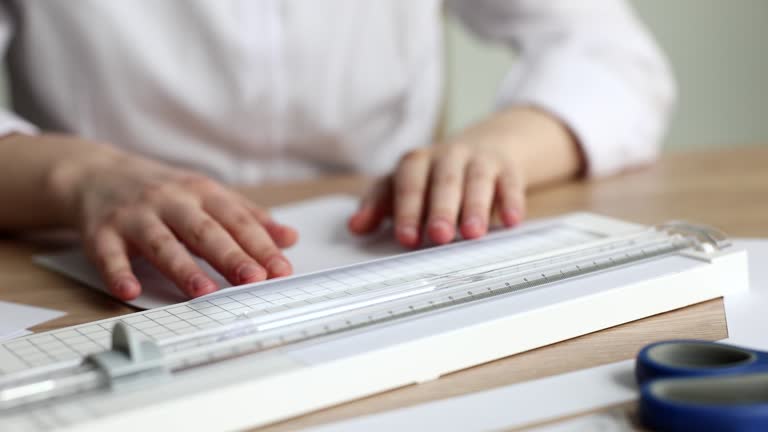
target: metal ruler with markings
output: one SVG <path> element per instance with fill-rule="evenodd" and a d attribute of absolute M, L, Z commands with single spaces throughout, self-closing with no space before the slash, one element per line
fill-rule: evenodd
<path fill-rule="evenodd" d="M 22 338 L 0 345 L 0 430 L 92 429 L 127 430 L 141 421 L 193 430 L 232 429 L 265 424 L 344 401 L 415 382 L 433 379 L 446 373 L 633 320 L 721 296 L 725 290 L 746 286 L 746 254 L 729 246 L 726 237 L 714 230 L 677 222 L 651 228 L 590 214 L 575 214 L 531 224 L 519 230 L 496 233 L 484 239 L 445 246 L 303 276 L 233 288 L 194 301 Z"/>

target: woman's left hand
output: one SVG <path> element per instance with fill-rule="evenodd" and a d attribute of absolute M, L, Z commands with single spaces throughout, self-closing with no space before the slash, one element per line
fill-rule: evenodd
<path fill-rule="evenodd" d="M 350 219 L 349 226 L 353 232 L 362 234 L 375 230 L 384 218 L 391 215 L 394 221 L 396 239 L 403 245 L 412 248 L 421 245 L 423 230 L 432 242 L 440 245 L 450 242 L 455 238 L 457 225 L 463 238 L 478 238 L 487 232 L 492 208 L 496 206 L 505 226 L 513 226 L 521 220 L 524 210 L 524 197 L 525 183 L 521 170 L 514 158 L 491 146 L 477 145 L 459 142 L 412 150 L 402 157 L 394 174 L 383 180 L 363 202 L 358 212 Z"/>
<path fill-rule="evenodd" d="M 525 214 L 525 193 L 530 170 L 535 169 L 542 158 L 531 150 L 548 152 L 560 169 L 551 173 L 548 179 L 534 173 L 535 180 L 546 180 L 573 175 L 579 168 L 579 153 L 571 135 L 561 123 L 547 114 L 533 109 L 521 108 L 501 113 L 470 129 L 448 142 L 411 151 L 402 157 L 394 173 L 380 181 L 362 202 L 360 208 L 349 220 L 349 230 L 361 235 L 376 230 L 384 219 L 389 217 L 393 218 L 396 238 L 405 247 L 414 248 L 423 244 L 424 236 L 437 245 L 454 241 L 458 230 L 464 239 L 479 238 L 487 233 L 494 208 L 504 226 L 511 227 L 519 223 Z"/>

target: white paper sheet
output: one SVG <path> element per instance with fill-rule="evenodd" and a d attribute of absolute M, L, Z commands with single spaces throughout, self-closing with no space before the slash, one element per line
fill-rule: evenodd
<path fill-rule="evenodd" d="M 749 253 L 750 281 L 750 289 L 746 292 L 735 293 L 725 298 L 725 306 L 729 335 L 728 342 L 737 345 L 741 345 L 757 349 L 768 350 L 768 290 L 768 239 L 741 239 L 736 241 L 736 244 L 747 249 Z"/>
<path fill-rule="evenodd" d="M 490 390 L 418 405 L 411 407 L 311 428 L 312 432 L 365 430 L 369 432 L 403 430 L 479 431 L 514 428 L 573 415 L 633 400 L 637 397 L 633 374 L 634 360 L 627 360 L 593 368 L 521 383 Z M 735 244 L 748 250 L 750 271 L 750 289 L 746 292 L 735 292 L 725 298 L 726 317 L 730 337 L 725 342 L 768 351 L 768 313 L 768 267 L 768 239 L 738 239 Z M 591 426 L 608 422 L 612 427 L 622 423 L 614 418 L 602 416 L 598 418 L 575 420 L 569 425 L 552 425 L 539 429 L 543 431 L 578 430 L 597 430 Z"/>
<path fill-rule="evenodd" d="M 20 330 L 10 334 L 0 335 L 0 342 L 3 342 L 11 340 L 20 337 L 29 335 L 33 333 L 32 331 L 28 330 L 24 329 L 26 330 Z"/>
<path fill-rule="evenodd" d="M 404 251 L 392 239 L 391 234 L 385 230 L 367 237 L 357 237 L 349 234 L 346 228 L 347 218 L 357 209 L 358 199 L 351 196 L 339 195 L 327 196 L 272 209 L 273 217 L 281 223 L 292 226 L 299 230 L 299 242 L 284 253 L 292 263 L 296 274 L 303 274 L 388 256 Z M 141 296 L 127 303 L 139 308 L 150 309 L 189 300 L 176 287 L 143 259 L 136 259 L 132 263 L 144 290 Z M 106 288 L 102 282 L 98 273 L 79 248 L 59 253 L 35 256 L 35 262 L 50 269 L 60 272 L 91 287 L 106 292 Z M 230 287 L 229 283 L 205 262 L 198 259 L 199 264 L 223 287 Z"/>
<path fill-rule="evenodd" d="M 625 411 L 619 407 L 605 412 L 601 412 L 589 415 L 574 418 L 566 421 L 547 424 L 529 429 L 528 432 L 592 432 L 596 431 L 609 432 L 636 432 L 637 429 L 634 424 L 626 415 Z"/>
<path fill-rule="evenodd" d="M 28 328 L 59 317 L 64 315 L 65 313 L 61 311 L 25 305 L 2 301 L 0 301 L 0 341 L 22 336 L 26 334 Z"/>
<path fill-rule="evenodd" d="M 636 390 L 632 374 L 632 360 L 521 383 L 500 388 L 418 405 L 411 407 L 326 425 L 310 429 L 314 432 L 327 432 L 364 431 L 368 432 L 434 430 L 449 431 L 474 431 L 497 430 L 530 424 L 569 413 L 583 412 L 597 407 L 630 401 L 635 397 Z"/>

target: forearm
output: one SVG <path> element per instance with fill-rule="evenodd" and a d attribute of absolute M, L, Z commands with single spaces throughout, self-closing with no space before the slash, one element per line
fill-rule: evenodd
<path fill-rule="evenodd" d="M 16 134 L 0 138 L 0 209 L 0 231 L 11 231 L 49 227 L 71 226 L 75 224 L 71 204 L 64 198 L 75 178 L 75 161 L 79 164 L 95 163 L 99 160 L 113 156 L 116 152 L 107 146 L 61 135 L 45 135 L 33 136 Z"/>
<path fill-rule="evenodd" d="M 545 112 L 534 108 L 524 107 L 512 107 L 495 114 L 467 129 L 453 138 L 448 142 L 462 142 L 470 145 L 489 146 L 501 148 L 515 160 L 528 187 L 571 179 L 581 174 L 585 168 L 585 162 L 575 138 L 566 126 L 556 118 Z"/>

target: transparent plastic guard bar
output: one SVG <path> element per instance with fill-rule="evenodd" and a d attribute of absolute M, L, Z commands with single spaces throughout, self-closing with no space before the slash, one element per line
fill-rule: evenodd
<path fill-rule="evenodd" d="M 708 254 L 730 246 L 725 234 L 714 229 L 675 221 L 627 235 L 601 240 L 558 254 L 524 260 L 501 261 L 440 274 L 422 274 L 368 288 L 361 293 L 265 316 L 244 315 L 231 323 L 158 342 L 142 341 L 161 353 L 163 364 L 160 372 L 168 375 L 245 355 L 250 355 L 278 347 L 426 313 L 539 287 L 555 282 L 690 249 Z M 52 365 L 0 378 L 0 413 L 44 401 L 96 391 L 115 389 L 118 381 L 141 380 L 143 374 L 141 345 L 137 342 L 127 345 L 113 341 L 113 348 L 105 353 L 129 365 L 127 373 L 121 375 L 88 356 L 77 366 Z M 134 337 L 123 323 L 117 323 L 124 328 L 114 332 Z M 146 366 L 157 370 L 157 360 Z"/>

